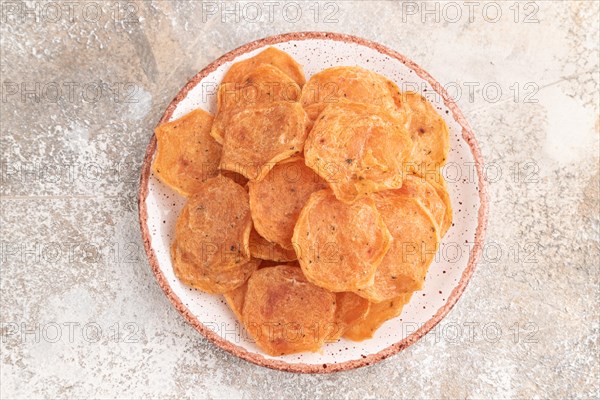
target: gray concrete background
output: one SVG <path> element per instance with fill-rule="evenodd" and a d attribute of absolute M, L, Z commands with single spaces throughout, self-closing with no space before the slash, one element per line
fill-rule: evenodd
<path fill-rule="evenodd" d="M 411 398 L 599 398 L 599 389 L 599 64 L 598 1 L 456 3 L 322 1 L 298 4 L 228 3 L 229 14 L 219 2 L 134 1 L 130 2 L 1 2 L 1 221 L 0 320 L 2 327 L 0 390 L 1 398 L 166 398 L 373 398 L 378 397 Z M 457 100 L 476 133 L 488 167 L 491 203 L 486 251 L 467 290 L 449 316 L 427 337 L 403 352 L 376 365 L 348 372 L 322 376 L 295 375 L 261 368 L 231 356 L 205 340 L 174 310 L 156 283 L 144 256 L 137 219 L 136 193 L 142 157 L 153 128 L 168 103 L 193 74 L 224 53 L 251 40 L 278 33 L 305 30 L 344 32 L 377 41 L 413 58 L 442 83 L 463 90 Z"/>

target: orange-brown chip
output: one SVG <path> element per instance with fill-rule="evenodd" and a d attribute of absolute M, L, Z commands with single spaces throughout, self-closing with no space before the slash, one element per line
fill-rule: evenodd
<path fill-rule="evenodd" d="M 323 345 L 331 330 L 334 323 L 336 304 L 336 298 L 334 294 L 309 282 L 304 276 L 300 268 L 282 265 L 274 267 L 264 268 L 254 272 L 248 281 L 248 286 L 242 312 L 244 324 L 260 348 L 267 353 L 274 356 L 307 351 L 317 351 Z"/>
<path fill-rule="evenodd" d="M 371 303 L 366 317 L 360 320 L 349 328 L 344 335 L 344 337 L 354 341 L 362 341 L 373 337 L 376 330 L 385 322 L 400 315 L 402 312 L 403 306 L 409 302 L 412 295 L 412 293 L 405 293 L 396 298 L 380 303 Z"/>
<path fill-rule="evenodd" d="M 306 83 L 301 66 L 286 53 L 271 47 L 252 57 L 232 65 L 218 88 L 216 117 L 198 109 L 179 119 L 156 127 L 158 148 L 152 171 L 165 183 L 189 199 L 178 218 L 170 251 L 174 272 L 181 282 L 209 293 L 222 293 L 231 309 L 265 353 L 275 356 L 306 351 L 318 351 L 326 341 L 337 341 L 341 336 L 357 341 L 369 339 L 384 322 L 399 315 L 415 290 L 421 289 L 440 240 L 452 224 L 452 210 L 447 186 L 439 171 L 447 159 L 449 147 L 448 126 L 427 100 L 414 92 L 401 93 L 397 85 L 386 77 L 360 67 L 333 67 L 317 73 Z"/>
<path fill-rule="evenodd" d="M 284 262 L 293 261 L 297 259 L 295 251 L 292 249 L 285 249 L 275 243 L 270 242 L 257 233 L 255 229 L 252 229 L 250 236 L 250 252 L 253 257 L 265 260 L 270 260 L 278 262 Z"/>
<path fill-rule="evenodd" d="M 228 305 L 238 320 L 242 322 L 242 312 L 246 294 L 247 290 L 247 280 L 245 283 L 238 287 L 234 289 L 223 294 L 226 301 Z"/>
<path fill-rule="evenodd" d="M 444 226 L 446 217 L 446 206 L 445 202 L 440 196 L 435 186 L 426 179 L 416 175 L 409 174 L 405 176 L 403 185 L 399 192 L 418 201 L 430 212 L 440 231 L 440 236 L 444 236 L 441 228 Z"/>
<path fill-rule="evenodd" d="M 222 144 L 224 135 L 232 115 L 249 106 L 267 105 L 281 101 L 293 102 L 297 101 L 300 95 L 300 87 L 290 78 L 278 69 L 268 64 L 262 64 L 251 71 L 239 82 L 222 83 L 219 88 L 217 99 L 218 111 L 210 134 L 217 142 Z"/>
<path fill-rule="evenodd" d="M 357 294 L 368 299 L 373 302 L 380 302 L 392 299 L 403 293 L 421 289 L 428 269 L 435 255 L 439 241 L 439 231 L 436 224 L 431 215 L 417 200 L 397 191 L 385 191 L 374 195 L 375 202 L 380 213 L 393 238 L 391 247 L 377 268 L 373 284 L 357 291 Z"/>
<path fill-rule="evenodd" d="M 315 123 L 314 122 L 323 110 L 328 104 L 324 103 L 317 103 L 304 107 L 304 108 L 311 123 Z"/>
<path fill-rule="evenodd" d="M 445 211 L 442 223 L 440 225 L 440 237 L 444 236 L 452 225 L 453 217 L 453 211 L 449 192 L 448 191 L 446 182 L 439 169 L 422 168 L 416 171 L 416 175 L 424 179 L 433 187 L 445 206 Z M 432 212 L 434 216 L 436 215 Z"/>
<path fill-rule="evenodd" d="M 242 312 L 247 290 L 247 280 L 244 284 L 234 289 L 223 294 L 228 305 L 239 321 L 242 322 Z M 271 260 L 260 260 L 260 264 L 258 265 L 257 269 L 286 265 L 299 268 L 298 262 L 283 262 Z M 251 243 L 252 241 L 252 232 L 251 234 Z M 253 234 L 257 234 L 254 230 Z M 252 248 L 252 242 L 251 244 L 251 250 Z"/>
<path fill-rule="evenodd" d="M 380 106 L 391 111 L 397 110 L 394 96 L 398 91 L 396 85 L 383 76 L 372 71 L 356 66 L 340 66 L 326 69 L 312 76 L 302 89 L 301 103 L 305 107 L 320 103 L 324 105 L 336 103 L 341 99 Z"/>
<path fill-rule="evenodd" d="M 334 328 L 328 339 L 330 341 L 334 341 L 338 339 L 352 326 L 364 318 L 365 318 L 369 310 L 370 305 L 369 301 L 351 292 L 341 292 L 336 294 L 336 302 L 335 323 Z"/>
<path fill-rule="evenodd" d="M 327 104 L 323 103 L 317 103 L 304 107 L 304 108 L 307 114 L 308 121 L 307 130 L 310 132 L 312 129 L 316 120 Z"/>
<path fill-rule="evenodd" d="M 324 109 L 315 123 L 306 140 L 304 153 L 306 164 L 330 184 L 337 198 L 346 202 L 351 202 L 362 196 L 381 190 L 401 187 L 403 179 L 403 164 L 408 158 L 412 150 L 412 142 L 404 127 L 404 122 L 380 107 L 360 103 L 340 102 Z"/>
<path fill-rule="evenodd" d="M 219 173 L 223 176 L 228 178 L 232 180 L 239 185 L 243 187 L 248 188 L 246 186 L 248 182 L 247 178 L 235 172 L 226 170 L 220 170 Z"/>
<path fill-rule="evenodd" d="M 188 197 L 197 190 L 200 184 L 207 179 L 216 175 L 221 153 L 221 146 L 209 135 L 214 117 L 199 108 L 178 119 L 161 125 L 156 128 L 155 133 L 157 140 L 157 154 L 153 164 L 153 170 L 160 180 L 184 196 Z"/>
<path fill-rule="evenodd" d="M 197 270 L 198 278 L 202 275 L 210 275 L 215 271 L 231 268 L 237 268 L 250 260 L 249 243 L 249 236 L 252 225 L 248 200 L 248 195 L 245 189 L 228 178 L 219 175 L 204 182 L 185 205 L 178 219 L 176 226 L 176 240 L 183 253 L 192 260 Z M 186 279 L 193 282 L 193 275 Z"/>
<path fill-rule="evenodd" d="M 305 164 L 303 158 L 295 157 L 278 163 L 260 182 L 249 182 L 250 207 L 255 228 L 260 235 L 268 240 L 293 251 L 292 240 L 293 230 L 301 210 L 312 193 L 327 187 L 325 182 L 309 168 Z"/>
<path fill-rule="evenodd" d="M 306 129 L 307 121 L 306 113 L 298 103 L 276 102 L 265 106 L 255 106 L 249 107 L 231 116 L 225 131 L 220 168 L 240 173 L 252 181 L 261 181 L 276 163 L 302 151 L 307 133 Z"/>
<path fill-rule="evenodd" d="M 294 230 L 293 241 L 300 265 L 307 278 L 315 284 L 335 292 L 352 291 L 371 285 L 373 282 L 375 271 L 390 246 L 391 236 L 372 199 L 365 196 L 350 205 L 337 200 L 331 190 L 327 189 L 312 194 L 306 205 L 301 212 Z"/>
<path fill-rule="evenodd" d="M 297 83 L 300 87 L 304 85 L 305 79 L 302 67 L 289 54 L 272 47 L 270 47 L 253 57 L 233 64 L 225 75 L 222 81 L 223 83 L 232 82 L 241 82 L 244 76 L 262 64 L 267 64 L 277 68 Z"/>
<path fill-rule="evenodd" d="M 224 110 L 230 110 L 236 108 L 242 108 L 249 105 L 264 104 L 271 103 L 277 101 L 287 101 L 294 102 L 299 99 L 301 91 L 300 87 L 291 79 L 280 70 L 268 64 L 264 64 L 257 67 L 244 76 L 240 82 L 226 82 L 221 84 L 219 88 L 217 101 L 219 111 Z"/>
<path fill-rule="evenodd" d="M 191 254 L 186 252 L 179 245 L 176 239 L 172 244 L 171 249 L 171 258 L 175 274 L 182 283 L 212 294 L 220 294 L 228 292 L 244 284 L 262 261 L 258 259 L 252 259 L 248 261 L 244 261 L 232 267 L 220 267 L 205 268 L 202 264 L 198 263 L 198 259 Z"/>
<path fill-rule="evenodd" d="M 409 92 L 404 92 L 401 97 L 402 104 L 401 111 L 408 116 L 407 125 L 407 129 L 415 145 L 412 153 L 410 157 L 410 163 L 416 165 L 418 169 L 423 165 L 427 166 L 431 165 L 437 168 L 441 168 L 446 162 L 449 149 L 449 133 L 447 125 L 443 119 L 426 99 L 417 93 Z"/>
<path fill-rule="evenodd" d="M 445 235 L 452 225 L 453 217 L 453 213 L 450 195 L 448 192 L 446 182 L 441 174 L 437 174 L 435 178 L 426 178 L 430 184 L 434 187 L 445 205 L 445 214 L 443 222 L 441 226 L 441 231 L 440 235 L 443 237 Z"/>

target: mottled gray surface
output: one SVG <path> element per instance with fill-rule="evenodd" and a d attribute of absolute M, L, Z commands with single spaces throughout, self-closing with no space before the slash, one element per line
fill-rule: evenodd
<path fill-rule="evenodd" d="M 600 397 L 599 380 L 599 71 L 599 2 L 504 2 L 497 22 L 496 3 L 469 6 L 458 1 L 461 18 L 456 22 L 456 7 L 437 3 L 351 2 L 320 2 L 316 18 L 314 2 L 301 5 L 302 17 L 295 22 L 295 6 L 276 5 L 270 23 L 269 6 L 261 1 L 262 15 L 238 2 L 239 13 L 221 15 L 221 3 L 155 1 L 126 3 L 72 2 L 72 16 L 66 3 L 26 3 L 38 13 L 24 15 L 21 3 L 3 1 L 1 30 L 1 206 L 0 320 L 2 327 L 0 390 L 1 398 L 72 397 L 121 398 L 194 397 L 223 398 L 340 397 L 465 398 L 565 397 L 594 398 Z M 377 365 L 343 373 L 321 376 L 294 375 L 258 367 L 236 358 L 208 343 L 176 312 L 157 285 L 143 253 L 137 218 L 136 194 L 140 165 L 153 128 L 170 100 L 192 75 L 222 54 L 249 41 L 279 32 L 323 30 L 353 34 L 383 43 L 418 62 L 442 83 L 463 89 L 458 102 L 476 133 L 488 167 L 491 205 L 485 255 L 465 293 L 448 317 L 421 342 Z M 23 92 L 39 85 L 38 99 Z M 100 95 L 93 93 L 99 82 L 106 88 Z M 127 19 L 127 4 L 136 5 Z M 496 100 L 494 87 L 503 91 Z M 469 86 L 478 85 L 469 97 Z"/>

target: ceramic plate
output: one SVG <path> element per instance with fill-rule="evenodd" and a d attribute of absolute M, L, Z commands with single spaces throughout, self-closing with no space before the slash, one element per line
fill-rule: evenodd
<path fill-rule="evenodd" d="M 156 140 L 153 136 L 147 149 L 143 167 L 139 195 L 139 209 L 142 234 L 150 264 L 162 289 L 177 309 L 200 333 L 220 347 L 244 359 L 266 367 L 297 372 L 330 372 L 355 368 L 375 363 L 411 345 L 435 326 L 449 311 L 461 295 L 474 270 L 481 248 L 485 228 L 487 207 L 481 157 L 474 135 L 457 106 L 431 76 L 416 64 L 395 51 L 373 42 L 351 36 L 329 33 L 308 32 L 280 35 L 252 42 L 226 54 L 198 73 L 179 93 L 165 111 L 160 123 L 176 119 L 199 107 L 214 114 L 216 102 L 216 86 L 232 63 L 251 57 L 271 45 L 291 54 L 304 68 L 307 79 L 315 73 L 331 66 L 358 65 L 382 74 L 397 83 L 401 90 L 417 90 L 431 101 L 445 119 L 450 131 L 450 149 L 448 163 L 444 170 L 454 210 L 454 222 L 441 244 L 436 259 L 429 269 L 424 289 L 414 294 L 409 304 L 405 306 L 401 316 L 385 323 L 369 341 L 353 342 L 344 339 L 324 346 L 321 352 L 272 357 L 259 350 L 228 308 L 222 296 L 206 294 L 181 284 L 173 273 L 169 253 L 169 245 L 173 237 L 175 222 L 185 200 L 158 180 L 151 172 L 151 165 L 156 149 Z"/>

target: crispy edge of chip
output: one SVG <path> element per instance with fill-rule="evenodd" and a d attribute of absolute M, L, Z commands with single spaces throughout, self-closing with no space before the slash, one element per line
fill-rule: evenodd
<path fill-rule="evenodd" d="M 448 189 L 447 184 L 442 174 L 438 168 L 433 171 L 420 169 L 413 174 L 426 180 L 434 188 L 446 207 L 443 223 L 440 227 L 440 237 L 443 238 L 451 227 L 453 222 L 453 211 L 451 198 Z"/>
<path fill-rule="evenodd" d="M 442 228 L 446 222 L 447 214 L 446 212 L 447 208 L 447 203 L 442 197 L 439 192 L 440 188 L 436 188 L 433 183 L 418 175 L 414 174 L 407 174 L 405 176 L 403 184 L 399 191 L 409 197 L 413 198 L 421 203 L 422 206 L 428 210 L 433 218 L 440 233 L 440 237 L 444 235 L 442 233 Z M 435 195 L 434 203 L 438 199 L 440 206 L 443 206 L 443 212 L 440 219 L 437 218 L 437 212 L 431 207 L 435 205 L 429 202 L 433 199 L 427 198 L 425 191 L 428 190 L 427 185 Z"/>
<path fill-rule="evenodd" d="M 325 198 L 330 196 L 339 201 L 342 206 L 352 206 L 335 198 L 333 191 L 329 188 L 313 193 L 302 210 L 295 226 L 292 241 L 295 250 L 298 257 L 298 261 L 307 279 L 316 285 L 324 288 L 333 292 L 349 292 L 354 291 L 372 284 L 377 267 L 382 261 L 390 247 L 393 239 L 389 230 L 385 224 L 382 217 L 379 213 L 372 198 L 368 197 L 364 197 L 356 201 L 369 202 L 368 206 L 374 210 L 378 218 L 377 226 L 381 229 L 382 234 L 383 246 L 371 262 L 372 269 L 373 271 L 368 282 L 354 285 L 356 287 L 328 287 L 321 280 L 314 277 L 313 274 L 307 272 L 308 268 L 305 257 L 302 252 L 307 250 L 302 248 L 300 237 L 305 236 L 305 231 L 310 225 L 309 217 L 315 205 Z"/>
<path fill-rule="evenodd" d="M 164 123 L 157 126 L 154 132 L 157 142 L 156 155 L 152 163 L 152 171 L 159 179 L 162 182 L 184 197 L 188 197 L 191 195 L 191 191 L 185 189 L 168 174 L 162 173 L 159 166 L 163 157 L 165 152 L 162 148 L 165 143 L 169 139 L 163 129 L 172 127 L 184 121 L 198 117 L 206 118 L 211 121 L 205 123 L 211 126 L 211 131 L 214 118 L 212 115 L 205 111 L 198 108 L 175 120 Z M 218 162 L 214 165 L 218 168 Z"/>
<path fill-rule="evenodd" d="M 344 333 L 343 337 L 353 341 L 362 341 L 373 338 L 376 331 L 387 321 L 400 316 L 405 305 L 408 304 L 413 293 L 412 292 L 403 294 L 395 299 L 379 303 L 371 303 L 366 317 L 362 319 L 352 326 Z"/>
<path fill-rule="evenodd" d="M 251 211 L 249 207 L 249 198 L 245 197 L 248 205 L 248 214 L 249 220 L 244 227 L 242 235 L 241 250 L 243 256 L 247 257 L 251 257 L 249 245 L 249 241 L 250 233 L 252 229 L 252 222 Z M 231 178 L 222 174 L 220 174 L 213 178 L 210 178 L 214 180 L 221 179 L 227 182 L 230 182 L 237 186 L 241 187 L 244 191 L 246 196 L 247 196 L 247 191 L 245 187 L 237 183 Z"/>
<path fill-rule="evenodd" d="M 355 324 L 358 323 L 366 317 L 370 308 L 370 302 L 367 300 L 351 292 L 338 292 L 336 295 L 336 307 L 334 328 L 326 341 L 330 342 L 334 342 L 341 338 L 348 329 Z"/>
<path fill-rule="evenodd" d="M 247 71 L 235 81 L 222 81 L 217 90 L 217 112 L 213 124 L 209 133 L 218 143 L 222 145 L 224 140 L 224 133 L 227 125 L 234 114 L 245 108 L 262 104 L 269 104 L 262 102 L 236 102 L 235 107 L 225 107 L 224 101 L 226 93 L 235 93 L 239 100 L 243 97 L 246 89 L 254 84 L 250 83 L 242 87 L 237 87 L 248 80 L 255 81 L 256 79 L 249 79 L 251 75 L 262 69 L 275 76 L 272 76 L 273 82 L 269 79 L 269 84 L 279 83 L 287 86 L 282 93 L 289 94 L 289 88 L 293 88 L 295 94 L 289 98 L 283 99 L 273 99 L 272 95 L 269 97 L 274 101 L 298 102 L 301 94 L 301 87 L 288 75 L 280 69 L 273 65 L 268 63 L 260 63 Z M 267 85 L 266 90 L 271 90 Z"/>
<path fill-rule="evenodd" d="M 242 312 L 246 294 L 248 282 L 246 281 L 244 284 L 230 291 L 223 293 L 223 295 L 229 307 L 234 314 L 238 321 L 243 324 L 242 319 Z"/>
<path fill-rule="evenodd" d="M 286 249 L 275 243 L 269 241 L 263 237 L 253 228 L 250 234 L 250 244 L 249 242 L 251 256 L 256 258 L 278 262 L 288 262 L 297 260 L 296 252 L 292 249 Z"/>
<path fill-rule="evenodd" d="M 252 69 L 261 64 L 267 64 L 272 65 L 280 70 L 294 81 L 301 87 L 305 84 L 306 81 L 302 65 L 297 62 L 292 56 L 285 52 L 274 47 L 271 46 L 254 56 L 250 58 L 234 63 L 227 72 L 223 78 L 222 82 L 234 82 L 238 81 L 234 77 L 244 76 L 246 73 L 239 72 L 244 68 Z M 273 60 L 283 60 L 283 63 L 277 62 L 269 62 Z"/>
<path fill-rule="evenodd" d="M 242 175 L 237 173 L 233 171 L 225 170 L 219 170 L 219 174 L 234 181 L 235 183 L 247 189 L 247 187 L 248 179 Z"/>

